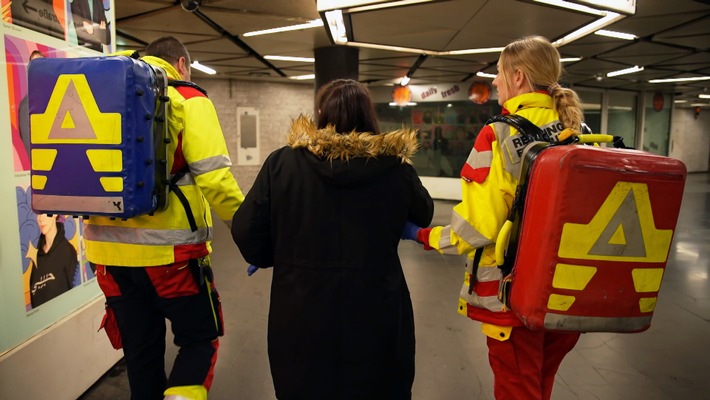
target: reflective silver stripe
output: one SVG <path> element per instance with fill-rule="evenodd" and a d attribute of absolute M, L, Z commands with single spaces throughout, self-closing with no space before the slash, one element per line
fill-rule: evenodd
<path fill-rule="evenodd" d="M 191 173 L 196 176 L 213 171 L 224 168 L 228 168 L 232 165 L 231 161 L 228 156 L 224 155 L 217 155 L 200 160 L 189 164 L 189 168 Z"/>
<path fill-rule="evenodd" d="M 133 228 L 114 226 L 101 226 L 90 224 L 86 224 L 84 232 L 84 236 L 87 240 L 116 243 L 143 245 L 165 245 L 169 246 L 185 244 L 197 244 L 212 240 L 212 228 L 199 228 L 195 233 L 189 229 L 169 230 Z"/>
<path fill-rule="evenodd" d="M 501 122 L 497 122 L 493 124 L 497 139 L 501 149 L 504 158 L 505 170 L 515 177 L 519 177 L 523 150 L 527 146 L 532 142 L 519 132 L 513 135 L 511 130 L 511 126 Z M 563 128 L 559 120 L 555 120 L 540 127 L 545 132 L 551 136 L 551 141 L 555 140 Z"/>
<path fill-rule="evenodd" d="M 195 185 L 196 183 L 192 174 L 188 173 L 184 175 L 176 182 L 177 187 L 178 186 L 186 186 Z"/>
<path fill-rule="evenodd" d="M 524 143 L 522 134 L 518 133 L 511 136 L 511 127 L 504 123 L 498 122 L 493 124 L 497 139 L 503 158 L 505 171 L 517 177 L 519 174 L 520 163 L 521 159 L 520 154 L 526 143 Z"/>
<path fill-rule="evenodd" d="M 474 290 L 470 295 L 469 292 L 469 286 L 466 284 L 464 284 L 461 289 L 460 294 L 460 298 L 465 300 L 469 305 L 479 308 L 484 308 L 490 311 L 499 312 L 503 310 L 503 304 L 498 300 L 497 296 L 478 296 Z"/>
<path fill-rule="evenodd" d="M 451 237 L 450 239 L 451 231 L 451 226 L 446 226 L 442 228 L 441 235 L 437 248 L 444 254 L 459 255 L 457 248 L 451 244 Z"/>
<path fill-rule="evenodd" d="M 478 248 L 492 243 L 492 240 L 488 239 L 470 225 L 471 224 L 454 210 L 452 217 L 451 228 L 458 236 L 472 247 L 474 248 Z M 442 241 L 444 237 L 443 230 L 442 232 Z"/>
<path fill-rule="evenodd" d="M 564 130 L 564 126 L 562 124 L 558 119 L 540 127 L 546 134 L 550 136 L 550 141 L 557 141 L 557 138 L 562 131 Z"/>
<path fill-rule="evenodd" d="M 69 196 L 47 195 L 32 193 L 32 204 L 34 209 L 41 210 L 55 210 L 59 212 L 65 212 L 71 209 L 71 214 L 93 213 L 122 214 L 125 212 L 124 205 L 124 200 L 122 196 L 103 197 L 81 196 Z"/>
<path fill-rule="evenodd" d="M 466 164 L 475 169 L 480 168 L 489 167 L 491 166 L 493 154 L 490 150 L 479 152 L 474 148 L 470 153 L 466 161 Z"/>
<path fill-rule="evenodd" d="M 485 267 L 479 266 L 477 273 L 477 279 L 479 282 L 483 282 L 500 281 L 502 278 L 502 272 L 499 268 L 495 266 L 491 267 Z"/>
<path fill-rule="evenodd" d="M 544 320 L 544 328 L 551 330 L 563 330 L 589 332 L 632 332 L 644 329 L 650 325 L 652 316 L 632 317 L 603 317 L 575 316 L 551 313 L 546 313 Z"/>

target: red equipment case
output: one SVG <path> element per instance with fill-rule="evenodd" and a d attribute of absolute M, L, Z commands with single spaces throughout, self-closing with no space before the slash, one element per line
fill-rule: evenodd
<path fill-rule="evenodd" d="M 517 245 L 509 298 L 509 306 L 528 328 L 535 330 L 568 331 L 639 332 L 649 328 L 656 303 L 680 208 L 687 170 L 681 161 L 640 151 L 575 145 L 550 145 L 546 143 L 534 143 L 529 146 L 525 154 L 521 182 L 526 181 L 523 207 L 516 238 L 508 247 Z"/>

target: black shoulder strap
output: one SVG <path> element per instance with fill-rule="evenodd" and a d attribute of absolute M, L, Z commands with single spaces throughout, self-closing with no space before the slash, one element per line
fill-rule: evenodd
<path fill-rule="evenodd" d="M 178 198 L 180 202 L 185 210 L 187 218 L 191 228 L 191 231 L 194 232 L 198 230 L 196 223 L 195 218 L 188 200 L 182 191 L 177 184 L 178 181 L 189 172 L 189 166 L 185 165 L 185 166 L 172 176 L 168 183 L 170 189 Z"/>
<path fill-rule="evenodd" d="M 501 122 L 512 126 L 518 130 L 523 135 L 529 136 L 535 141 L 544 141 L 549 142 L 551 138 L 549 134 L 545 133 L 542 129 L 527 119 L 521 116 L 513 114 L 508 114 L 506 115 L 497 115 L 490 117 L 486 124 L 489 124 L 495 122 Z"/>
<path fill-rule="evenodd" d="M 508 246 L 508 250 L 505 255 L 503 265 L 499 265 L 504 277 L 508 276 L 512 271 L 517 251 L 517 244 L 520 227 L 520 219 L 524 206 L 524 201 L 527 189 L 527 178 L 526 174 L 529 173 L 529 168 L 523 167 L 523 171 L 527 171 L 518 183 L 513 203 L 508 218 L 513 224 L 513 226 Z M 532 141 L 541 142 L 548 142 L 547 144 L 537 143 L 540 146 L 548 147 L 551 140 L 550 135 L 546 133 L 536 125 L 522 116 L 511 114 L 505 115 L 497 115 L 488 119 L 487 124 L 495 122 L 501 122 L 512 126 L 518 130 L 520 134 L 529 137 Z M 521 161 L 525 164 L 530 163 L 527 157 Z M 502 300 L 507 302 L 507 299 Z"/>
<path fill-rule="evenodd" d="M 198 230 L 195 218 L 188 200 L 178 185 L 177 182 L 190 172 L 188 164 L 175 173 L 167 182 L 170 189 L 177 196 L 185 211 L 192 233 Z M 168 85 L 176 88 L 179 87 L 192 87 L 207 96 L 206 91 L 193 83 L 188 81 L 168 79 Z"/>

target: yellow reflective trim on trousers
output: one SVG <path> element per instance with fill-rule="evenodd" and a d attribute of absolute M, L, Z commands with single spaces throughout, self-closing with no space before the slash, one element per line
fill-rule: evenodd
<path fill-rule="evenodd" d="M 186 400 L 207 400 L 207 390 L 204 386 L 200 385 L 192 385 L 190 386 L 177 386 L 171 387 L 165 390 L 164 395 L 168 399 L 170 398 L 166 396 L 182 396 L 175 399 L 181 399 L 181 397 Z"/>

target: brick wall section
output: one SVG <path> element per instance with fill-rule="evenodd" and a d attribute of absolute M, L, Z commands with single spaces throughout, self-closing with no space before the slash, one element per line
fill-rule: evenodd
<path fill-rule="evenodd" d="M 259 136 L 261 164 L 271 152 L 285 145 L 287 135 L 292 119 L 301 114 L 312 114 L 314 98 L 314 88 L 313 83 L 304 84 L 300 83 L 283 83 L 211 79 L 200 79 L 193 77 L 196 83 L 207 91 L 216 108 L 233 163 L 232 172 L 237 180 L 242 191 L 246 194 L 251 187 L 261 166 L 237 166 L 237 126 L 236 111 L 237 107 L 249 107 L 256 108 L 259 113 Z"/>

